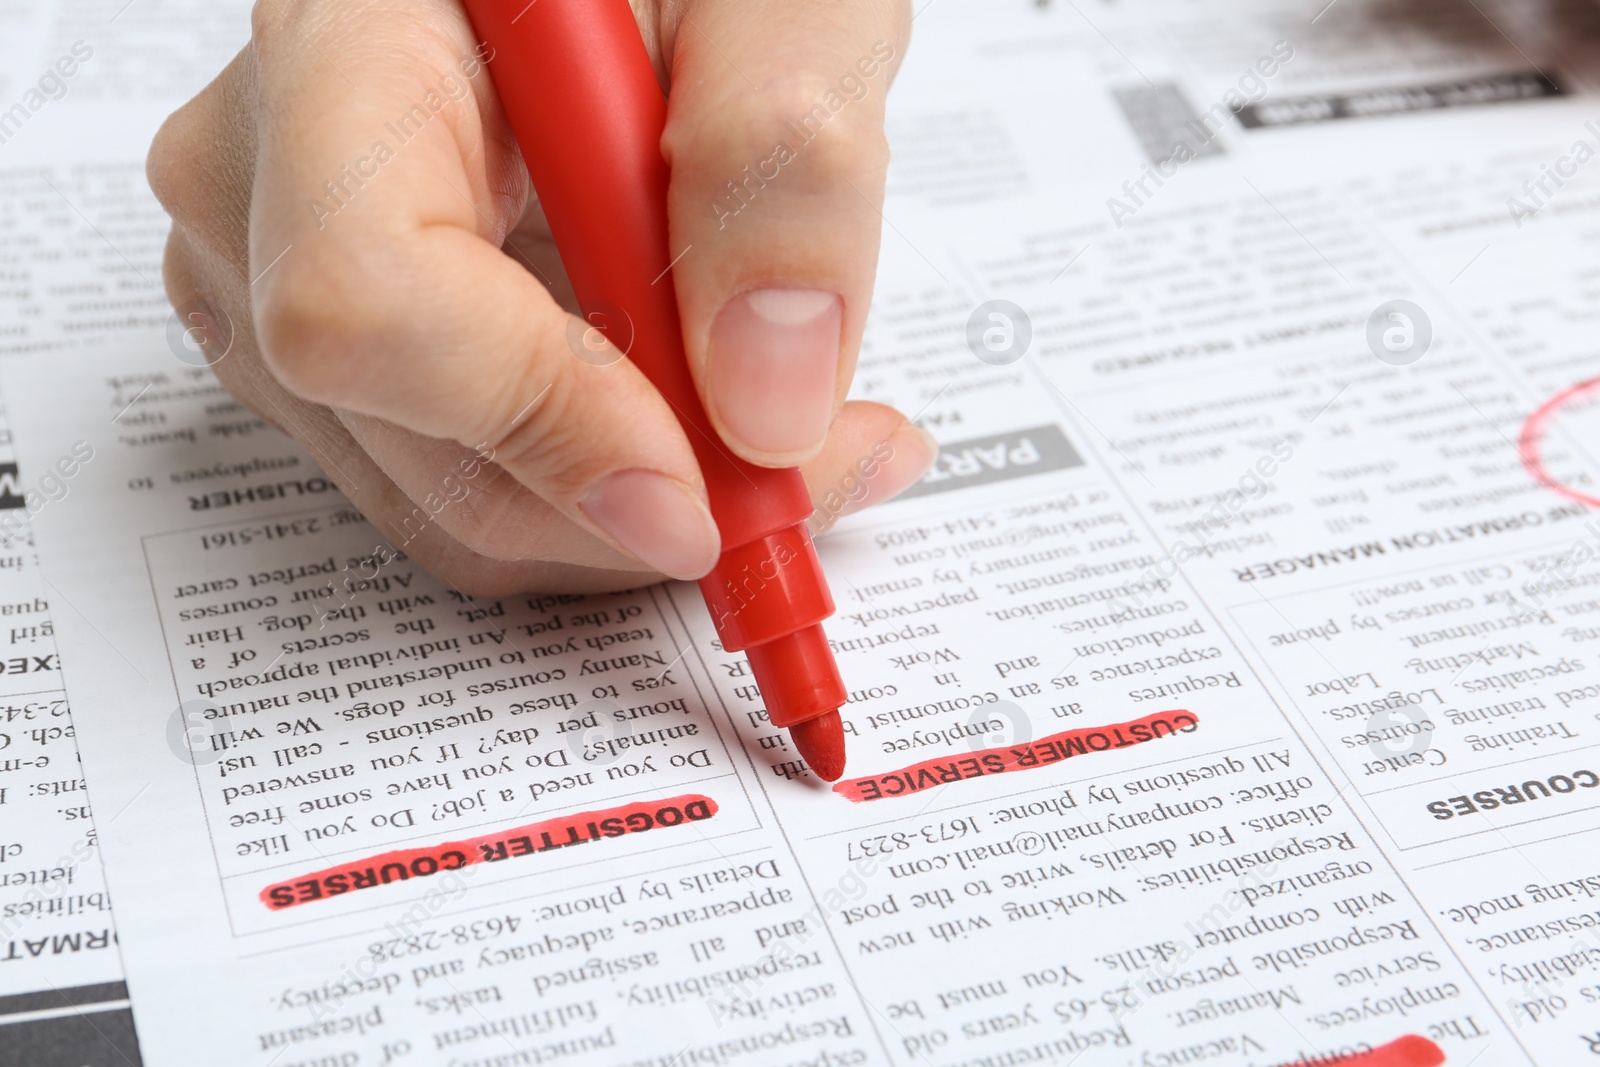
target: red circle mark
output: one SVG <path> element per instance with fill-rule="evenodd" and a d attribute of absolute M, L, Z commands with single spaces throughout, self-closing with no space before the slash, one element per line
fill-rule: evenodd
<path fill-rule="evenodd" d="M 1544 464 L 1541 447 L 1547 423 L 1560 408 L 1581 396 L 1600 389 L 1600 376 L 1579 383 L 1563 391 L 1539 407 L 1525 422 L 1518 439 L 1518 451 L 1523 464 L 1539 483 L 1563 496 L 1591 507 L 1600 508 L 1600 498 L 1588 495 L 1562 483 L 1551 475 Z"/>

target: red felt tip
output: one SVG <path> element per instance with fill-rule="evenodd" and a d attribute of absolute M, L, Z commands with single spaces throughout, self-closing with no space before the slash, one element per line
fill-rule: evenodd
<path fill-rule="evenodd" d="M 813 772 L 826 781 L 837 781 L 843 774 L 845 766 L 845 736 L 840 715 L 834 710 L 789 727 L 789 733 L 799 753 Z"/>

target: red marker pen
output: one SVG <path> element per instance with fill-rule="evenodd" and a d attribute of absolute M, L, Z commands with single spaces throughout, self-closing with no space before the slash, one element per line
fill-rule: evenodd
<path fill-rule="evenodd" d="M 844 773 L 844 735 L 838 711 L 847 694 L 820 624 L 834 608 L 805 524 L 813 509 L 799 470 L 760 468 L 733 456 L 719 439 L 700 402 L 687 365 L 670 267 L 677 252 L 668 247 L 668 170 L 659 149 L 667 105 L 627 0 L 464 0 L 477 35 L 492 49 L 488 67 L 519 144 L 586 320 L 601 326 L 676 410 L 703 473 L 724 549 L 716 566 L 699 584 L 724 649 L 746 652 L 773 726 L 786 727 L 813 772 L 832 782 Z"/>

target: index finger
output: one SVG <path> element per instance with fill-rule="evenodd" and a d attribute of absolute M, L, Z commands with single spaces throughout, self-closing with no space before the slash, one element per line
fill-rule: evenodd
<path fill-rule="evenodd" d="M 692 450 L 670 408 L 641 372 L 614 349 L 590 351 L 575 342 L 574 323 L 528 270 L 499 246 L 523 208 L 527 178 L 463 11 L 449 0 L 418 0 L 402 5 L 344 0 L 305 0 L 297 5 L 258 5 L 254 41 L 259 64 L 259 146 L 250 224 L 251 295 L 261 354 L 280 382 L 305 399 L 382 419 L 426 437 L 446 439 L 480 451 L 579 526 L 660 572 L 683 578 L 700 577 L 718 558 L 718 537 Z M 540 530 L 524 530 L 526 551 L 538 550 Z"/>

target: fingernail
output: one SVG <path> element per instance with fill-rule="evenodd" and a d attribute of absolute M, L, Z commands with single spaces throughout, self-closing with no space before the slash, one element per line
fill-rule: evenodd
<path fill-rule="evenodd" d="M 776 455 L 813 452 L 824 442 L 832 416 L 842 324 L 842 299 L 836 294 L 822 290 L 769 288 L 747 292 L 731 298 L 719 313 L 711 331 L 707 370 L 711 403 L 723 429 L 752 451 Z"/>
<path fill-rule="evenodd" d="M 672 578 L 695 579 L 706 574 L 716 562 L 720 551 L 720 536 L 707 507 L 689 487 L 668 476 L 650 470 L 632 469 L 612 473 L 593 486 L 577 505 L 582 512 L 619 545 L 648 566 Z"/>
<path fill-rule="evenodd" d="M 936 439 L 928 432 L 917 425 L 909 423 L 899 429 L 886 440 L 891 455 L 880 462 L 876 471 L 865 478 L 868 490 L 864 496 L 847 502 L 840 511 L 840 517 L 854 513 L 872 505 L 882 503 L 911 487 L 929 470 L 937 458 L 939 449 Z"/>

